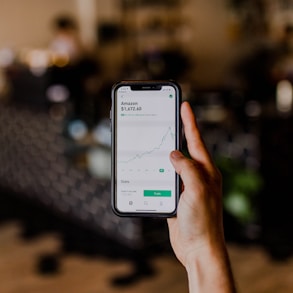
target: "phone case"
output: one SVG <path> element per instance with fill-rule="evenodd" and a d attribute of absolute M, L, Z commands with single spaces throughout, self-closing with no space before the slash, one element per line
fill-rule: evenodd
<path fill-rule="evenodd" d="M 181 150 L 182 136 L 182 131 L 180 115 L 181 95 L 181 88 L 176 82 L 172 81 L 157 81 L 149 80 L 147 81 L 121 81 L 113 85 L 112 90 L 112 105 L 110 114 L 111 124 L 112 146 L 112 162 L 111 199 L 111 203 L 113 212 L 117 215 L 121 217 L 143 217 L 162 218 L 166 218 L 176 216 L 177 207 L 181 190 L 181 181 L 179 175 L 176 174 L 175 179 L 176 188 L 175 201 L 175 210 L 169 213 L 155 212 L 122 212 L 117 209 L 116 204 L 117 195 L 116 192 L 116 145 L 116 131 L 115 127 L 116 123 L 115 118 L 116 115 L 115 110 L 115 99 L 116 91 L 122 86 L 130 86 L 134 89 L 151 90 L 158 90 L 161 86 L 170 85 L 175 88 L 177 97 L 176 100 L 176 149 Z"/>

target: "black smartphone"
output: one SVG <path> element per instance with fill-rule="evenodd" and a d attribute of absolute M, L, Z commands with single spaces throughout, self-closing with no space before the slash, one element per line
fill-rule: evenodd
<path fill-rule="evenodd" d="M 175 216 L 180 192 L 180 178 L 176 173 L 169 159 L 170 151 L 181 148 L 181 121 L 180 117 L 181 93 L 180 86 L 172 81 L 123 81 L 113 85 L 112 92 L 111 127 L 112 133 L 112 209 L 118 216 L 131 216 L 170 217 Z"/>

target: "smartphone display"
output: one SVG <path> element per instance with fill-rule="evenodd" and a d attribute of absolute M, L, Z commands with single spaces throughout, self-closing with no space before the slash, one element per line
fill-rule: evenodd
<path fill-rule="evenodd" d="M 112 108 L 111 113 L 112 125 L 112 207 L 115 213 L 122 216 L 175 216 L 180 189 L 179 178 L 170 162 L 169 155 L 172 150 L 180 148 L 181 139 L 180 135 L 181 131 L 179 111 L 181 101 L 180 89 L 178 85 L 172 82 L 159 82 L 150 81 L 146 82 L 122 82 L 115 85 L 112 91 Z"/>

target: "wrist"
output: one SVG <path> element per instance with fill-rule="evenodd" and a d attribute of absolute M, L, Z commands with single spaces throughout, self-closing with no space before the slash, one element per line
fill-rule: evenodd
<path fill-rule="evenodd" d="M 227 254 L 227 251 L 224 237 L 222 235 L 218 235 L 218 237 L 201 237 L 203 238 L 198 237 L 196 241 L 192 241 L 189 246 L 186 242 L 185 251 L 185 257 L 183 263 L 187 271 L 187 268 L 195 264 L 192 262 L 195 260 L 202 262 L 203 261 L 207 261 L 210 259 L 217 259 L 222 257 L 223 253 Z"/>
<path fill-rule="evenodd" d="M 198 246 L 193 249 L 191 248 L 187 251 L 184 264 L 185 268 L 188 272 L 194 269 L 195 267 L 207 264 L 209 264 L 209 262 L 213 262 L 212 263 L 216 260 L 220 260 L 221 259 L 226 258 L 227 252 L 226 248 L 224 243 L 202 243 L 202 245 Z"/>
<path fill-rule="evenodd" d="M 235 292 L 234 282 L 233 280 L 228 254 L 224 243 L 218 243 L 214 244 L 205 246 L 193 251 L 186 255 L 186 261 L 184 265 L 189 279 L 190 292 L 221 292 L 230 293 Z"/>

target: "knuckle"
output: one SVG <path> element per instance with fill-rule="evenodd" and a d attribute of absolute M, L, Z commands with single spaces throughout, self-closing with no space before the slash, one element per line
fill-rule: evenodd
<path fill-rule="evenodd" d="M 189 168 L 194 168 L 196 167 L 196 163 L 195 161 L 191 159 L 185 158 L 183 162 L 182 163 L 183 167 L 186 168 L 191 169 Z"/>

